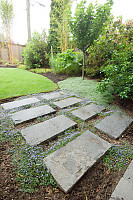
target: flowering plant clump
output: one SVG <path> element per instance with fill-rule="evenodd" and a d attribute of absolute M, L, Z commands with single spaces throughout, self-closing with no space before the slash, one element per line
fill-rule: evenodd
<path fill-rule="evenodd" d="M 127 144 L 123 145 L 118 144 L 113 146 L 112 146 L 103 159 L 103 163 L 111 169 L 119 169 L 119 170 L 123 168 L 127 167 L 131 160 L 133 160 L 133 148 L 129 147 L 131 146 Z"/>

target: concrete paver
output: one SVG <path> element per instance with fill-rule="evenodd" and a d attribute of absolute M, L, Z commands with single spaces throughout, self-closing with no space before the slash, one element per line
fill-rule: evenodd
<path fill-rule="evenodd" d="M 112 138 L 115 139 L 121 136 L 122 134 L 126 129 L 131 124 L 133 120 L 131 118 L 123 116 L 122 114 L 118 113 L 114 113 L 111 115 L 106 117 L 101 121 L 97 124 L 95 126 L 98 130 L 106 134 Z"/>
<path fill-rule="evenodd" d="M 31 108 L 16 112 L 12 114 L 10 114 L 10 116 L 13 120 L 16 125 L 27 121 L 33 119 L 37 118 L 38 117 L 53 113 L 54 113 L 57 111 L 55 110 L 51 107 L 48 105 L 42 105 L 42 106 Z"/>
<path fill-rule="evenodd" d="M 36 103 L 40 101 L 40 100 L 35 97 L 30 97 L 32 98 L 28 98 L 20 100 L 10 102 L 2 104 L 0 105 L 6 110 L 16 108 L 30 104 Z"/>
<path fill-rule="evenodd" d="M 94 134 L 89 131 L 86 131 L 81 135 L 74 140 L 70 142 L 63 147 L 53 153 L 49 155 L 44 159 L 44 163 L 55 179 L 58 184 L 64 192 L 69 192 L 71 189 L 75 184 L 84 174 L 90 167 L 92 167 L 95 162 L 112 146 L 110 144 Z"/>
<path fill-rule="evenodd" d="M 95 116 L 102 111 L 106 109 L 102 106 L 97 105 L 93 103 L 92 103 L 88 105 L 87 105 L 73 111 L 72 110 L 72 114 L 76 116 L 85 121 L 86 120 L 90 119 Z"/>
<path fill-rule="evenodd" d="M 74 97 L 70 97 L 72 98 L 67 98 L 59 101 L 53 102 L 57 107 L 61 108 L 65 108 L 69 106 L 73 105 L 82 101 L 84 101 L 82 99 Z"/>
<path fill-rule="evenodd" d="M 36 145 L 47 141 L 54 137 L 55 137 L 59 134 L 67 129 L 76 125 L 76 123 L 63 115 L 59 115 L 59 116 L 52 118 L 43 122 L 21 130 L 21 132 L 27 143 L 29 143 L 31 145 Z"/>

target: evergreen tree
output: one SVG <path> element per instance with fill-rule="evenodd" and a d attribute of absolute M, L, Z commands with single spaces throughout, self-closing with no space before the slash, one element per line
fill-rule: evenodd
<path fill-rule="evenodd" d="M 52 45 L 53 51 L 54 53 L 63 52 L 67 50 L 69 42 L 68 41 L 69 39 L 67 25 L 67 11 L 66 13 L 68 2 L 69 4 L 70 0 L 51 0 L 51 4 L 50 21 L 50 27 L 48 39 L 48 51 L 49 53 Z"/>

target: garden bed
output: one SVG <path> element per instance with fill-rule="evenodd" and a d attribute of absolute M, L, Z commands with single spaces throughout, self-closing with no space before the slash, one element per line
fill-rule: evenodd
<path fill-rule="evenodd" d="M 124 173 L 125 169 L 119 170 L 115 170 L 113 169 L 109 170 L 101 161 L 96 164 L 91 170 L 89 170 L 75 186 L 69 194 L 64 194 L 61 190 L 53 188 L 51 185 L 45 188 L 41 187 L 42 186 L 38 187 L 38 191 L 34 191 L 33 193 L 25 193 L 18 190 L 21 188 L 19 182 L 16 181 L 16 175 L 14 172 L 14 168 L 12 165 L 12 160 L 10 154 L 6 153 L 8 152 L 12 146 L 10 142 L 4 142 L 0 144 L 0 164 L 1 162 L 0 171 L 1 184 L 0 195 L 0 200 L 21 199 L 30 199 L 35 200 L 39 199 L 62 200 L 104 200 L 109 200 L 110 197 L 117 184 Z M 120 139 L 121 141 L 125 141 L 129 143 L 133 148 L 133 123 L 125 132 Z M 128 101 L 128 105 L 125 103 L 123 103 L 116 98 L 112 104 L 117 104 L 124 111 L 128 114 L 132 115 L 131 107 L 132 103 L 131 101 Z M 45 73 L 47 74 L 42 74 L 50 79 L 56 83 L 70 77 L 66 75 L 55 75 L 51 72 Z M 1 103 L 10 101 L 13 99 L 7 99 L 0 102 Z"/>

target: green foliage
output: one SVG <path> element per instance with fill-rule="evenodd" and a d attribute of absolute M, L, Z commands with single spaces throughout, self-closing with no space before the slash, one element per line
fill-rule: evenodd
<path fill-rule="evenodd" d="M 116 47 L 111 53 L 111 57 L 108 61 L 108 65 L 107 66 L 102 68 L 102 71 L 105 75 L 105 79 L 101 82 L 99 86 L 99 90 L 102 92 L 108 91 L 113 94 L 117 94 L 121 98 L 126 98 L 133 99 L 133 53 L 132 49 L 133 43 L 133 20 L 128 21 L 126 24 L 122 24 L 120 20 L 116 20 L 118 21 L 114 23 L 114 25 L 117 29 L 117 33 L 115 28 L 115 41 L 114 39 L 112 40 Z"/>
<path fill-rule="evenodd" d="M 63 52 L 67 50 L 69 45 L 69 34 L 67 26 L 67 11 L 66 13 L 67 6 L 70 1 L 71 0 L 51 0 L 51 4 L 50 19 L 50 26 L 48 40 L 48 53 L 52 52 L 51 51 L 51 45 L 52 47 L 54 55 L 56 53 Z"/>
<path fill-rule="evenodd" d="M 103 92 L 102 93 L 108 90 L 111 94 L 116 94 L 122 98 L 128 98 L 133 100 L 133 62 L 130 62 L 126 60 L 127 58 L 128 57 L 124 57 L 124 55 L 120 53 L 119 54 L 117 53 L 118 58 L 119 58 L 124 61 L 123 62 L 123 63 L 115 65 L 108 65 L 103 69 L 103 73 L 104 71 L 106 77 L 99 85 L 99 91 Z M 133 59 L 133 56 L 132 57 Z M 125 60 L 124 59 L 125 58 Z"/>
<path fill-rule="evenodd" d="M 79 95 L 84 98 L 88 98 L 90 101 L 94 101 L 100 103 L 98 104 L 102 104 L 106 105 L 111 102 L 112 102 L 113 98 L 113 96 L 109 95 L 102 94 L 98 91 L 97 90 L 98 82 L 93 80 L 90 80 L 86 79 L 83 81 L 81 77 L 72 77 L 74 78 L 69 78 L 63 81 L 58 82 L 59 87 L 63 90 L 66 90 L 72 93 L 75 93 Z"/>
<path fill-rule="evenodd" d="M 84 73 L 85 57 L 85 53 L 88 47 L 93 44 L 94 40 L 96 40 L 102 32 L 103 28 L 105 27 L 106 23 L 109 19 L 110 12 L 112 4 L 113 4 L 112 0 L 109 1 L 109 0 L 104 4 L 102 5 L 98 5 L 97 2 L 94 6 L 91 2 L 87 8 L 86 7 L 85 5 L 86 1 L 84 0 L 82 0 L 80 4 L 77 5 L 75 15 L 76 16 L 72 17 L 72 13 L 70 9 L 69 10 L 69 21 L 70 29 L 73 35 L 74 39 L 75 42 L 78 48 L 83 51 L 84 54 L 83 65 L 82 75 L 84 79 Z"/>
<path fill-rule="evenodd" d="M 71 31 L 75 40 L 76 44 L 80 50 L 85 51 L 92 43 L 93 45 L 94 40 L 96 40 L 103 29 L 107 20 L 109 19 L 110 10 L 111 10 L 112 1 L 108 1 L 103 5 L 97 5 L 99 4 L 93 5 L 91 2 L 87 8 L 86 7 L 85 5 L 86 1 L 81 1 L 81 3 L 77 5 L 75 15 L 73 18 L 72 15 L 71 11 L 69 11 L 69 23 Z"/>
<path fill-rule="evenodd" d="M 7 35 L 8 37 L 9 32 L 12 22 L 14 16 L 13 12 L 13 8 L 12 1 L 5 0 L 1 0 L 0 3 L 0 13 L 3 25 Z"/>
<path fill-rule="evenodd" d="M 107 166 L 108 166 L 109 169 L 113 169 L 120 170 L 128 166 L 130 161 L 133 160 L 133 149 L 129 146 L 131 145 L 126 144 L 124 145 L 116 145 L 112 146 L 103 159 L 103 163 Z"/>
<path fill-rule="evenodd" d="M 7 63 L 5 63 L 5 66 L 8 67 L 10 65 L 7 61 Z"/>
<path fill-rule="evenodd" d="M 47 67 L 48 65 L 48 58 L 46 58 L 46 46 L 47 48 L 46 39 L 46 34 L 44 30 L 40 35 L 39 33 L 35 32 L 25 48 L 23 48 L 22 53 L 22 55 L 24 60 L 24 64 L 28 66 L 30 68 Z"/>
<path fill-rule="evenodd" d="M 25 70 L 30 68 L 26 65 L 23 65 L 21 64 L 17 66 L 18 69 L 22 69 Z"/>
<path fill-rule="evenodd" d="M 52 69 L 42 68 L 37 68 L 35 69 L 31 69 L 28 71 L 34 72 L 39 74 L 43 73 L 52 72 Z"/>
<path fill-rule="evenodd" d="M 81 72 L 81 68 L 83 56 L 82 53 L 78 52 L 74 52 L 73 49 L 68 49 L 66 52 L 57 54 L 56 58 L 52 58 L 51 56 L 50 61 L 50 65 L 52 69 L 55 73 L 64 73 L 69 75 L 76 74 L 80 74 Z"/>
<path fill-rule="evenodd" d="M 124 49 L 128 49 L 125 51 L 131 52 L 132 50 L 131 45 L 132 47 L 133 30 L 132 25 L 133 27 L 133 21 L 129 20 L 126 24 L 122 23 L 122 19 L 121 17 L 116 20 L 112 19 L 114 18 L 112 17 L 108 25 L 105 30 L 102 34 L 87 51 L 89 55 L 87 61 L 87 63 L 86 74 L 93 77 L 100 74 L 100 68 L 103 67 L 107 66 L 108 64 L 112 64 L 112 58 L 113 60 L 116 58 L 117 60 L 117 55 L 114 59 L 114 54 L 116 54 L 116 51 L 121 52 L 126 50 Z M 119 62 L 117 61 L 115 64 L 116 64 Z"/>

